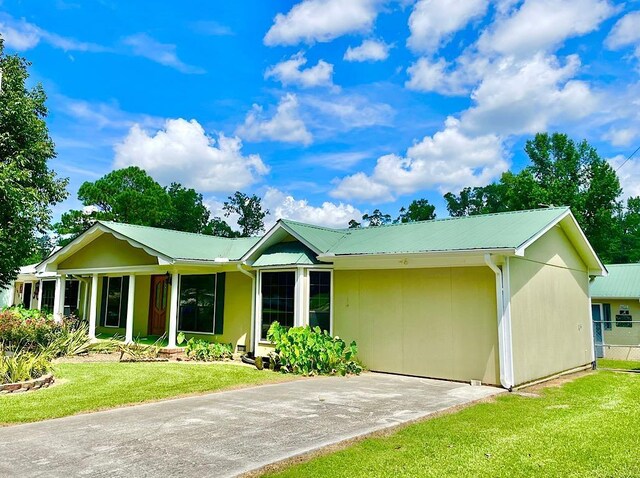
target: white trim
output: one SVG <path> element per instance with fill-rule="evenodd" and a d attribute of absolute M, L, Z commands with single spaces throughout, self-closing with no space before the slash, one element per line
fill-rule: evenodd
<path fill-rule="evenodd" d="M 256 298 L 256 276 L 243 268 L 243 265 L 239 263 L 237 266 L 238 271 L 247 276 L 250 277 L 252 286 L 251 293 L 251 300 L 250 325 L 251 337 L 249 343 L 245 342 L 245 346 L 249 345 L 249 351 L 256 352 L 255 329 L 255 320 Z"/>
<path fill-rule="evenodd" d="M 38 297 L 37 308 L 38 310 L 42 310 L 42 301 L 43 289 L 43 285 L 44 279 L 43 281 L 42 279 L 38 281 Z"/>
<path fill-rule="evenodd" d="M 94 273 L 103 274 L 114 274 L 112 275 L 123 274 L 128 275 L 128 273 L 149 273 L 150 275 L 157 274 L 165 274 L 167 270 L 166 267 L 158 265 L 149 265 L 147 266 L 129 266 L 107 267 L 96 268 L 76 269 L 61 269 L 57 272 L 73 275 L 94 274 Z"/>
<path fill-rule="evenodd" d="M 170 308 L 169 319 L 168 342 L 168 348 L 176 348 L 177 324 L 179 294 L 179 273 L 173 272 L 171 280 Z"/>
<path fill-rule="evenodd" d="M 329 272 L 330 276 L 330 293 L 329 298 L 330 304 L 330 328 L 329 333 L 332 337 L 334 335 L 333 328 L 333 313 L 334 299 L 333 294 L 334 290 L 333 283 L 333 270 L 325 268 L 319 268 L 317 269 L 308 269 L 308 276 L 307 285 L 305 293 L 306 297 L 306 311 L 305 315 L 306 325 L 310 325 L 309 319 L 310 311 L 310 293 L 311 281 L 310 277 L 312 272 Z"/>
<path fill-rule="evenodd" d="M 516 249 L 512 248 L 493 248 L 491 249 L 463 249 L 457 250 L 435 251 L 409 252 L 377 253 L 347 254 L 337 254 L 331 253 L 318 255 L 317 259 L 321 261 L 333 261 L 344 258 L 361 258 L 365 259 L 368 258 L 385 257 L 392 258 L 397 257 L 401 258 L 410 257 L 450 256 L 454 257 L 461 255 L 475 255 L 480 256 L 488 254 L 516 255 Z"/>
<path fill-rule="evenodd" d="M 135 300 L 135 289 L 136 277 L 133 273 L 127 277 L 129 277 L 128 291 L 127 304 L 126 319 L 125 328 L 125 343 L 133 343 L 133 324 L 134 320 Z"/>
<path fill-rule="evenodd" d="M 596 263 L 600 270 L 596 271 L 591 269 L 586 265 L 590 275 L 600 275 L 605 278 L 609 273 L 606 268 L 591 245 L 579 224 L 569 208 L 564 213 L 559 216 L 544 228 L 537 233 L 518 247 L 515 254 L 519 256 L 524 256 L 526 248 L 528 247 L 555 226 L 568 217 L 574 227 L 578 232 L 581 239 L 586 246 L 588 251 L 595 260 Z M 574 243 L 569 237 L 570 242 Z"/>
<path fill-rule="evenodd" d="M 91 292 L 89 315 L 89 339 L 96 339 L 96 330 L 98 299 L 98 292 L 99 282 L 98 273 L 92 275 L 91 286 L 90 294 Z"/>
<path fill-rule="evenodd" d="M 276 222 L 276 223 L 270 230 L 266 232 L 264 236 L 259 240 L 241 257 L 240 262 L 245 262 L 252 255 L 261 247 L 282 227 L 280 222 Z"/>
<path fill-rule="evenodd" d="M 498 338 L 500 383 L 504 388 L 511 390 L 515 384 L 514 379 L 511 330 L 510 315 L 505 314 L 505 307 L 504 280 L 503 273 L 494 261 L 490 254 L 485 254 L 485 263 L 495 274 L 496 299 L 497 303 Z"/>
<path fill-rule="evenodd" d="M 213 332 L 203 332 L 191 331 L 180 329 L 179 318 L 180 320 L 180 311 L 179 296 L 178 299 L 178 304 L 177 331 L 190 334 L 215 335 L 221 335 L 215 333 L 216 326 L 217 298 L 218 273 L 210 273 L 206 274 L 181 274 L 180 279 L 179 294 L 182 289 L 182 281 L 185 276 L 202 275 L 214 275 L 214 302 L 212 322 L 213 328 Z"/>
<path fill-rule="evenodd" d="M 287 232 L 300 242 L 306 246 L 318 255 L 323 252 L 320 250 L 301 236 L 295 231 L 289 227 L 284 223 L 280 222 L 281 227 Z M 308 225 L 312 227 L 312 225 Z"/>

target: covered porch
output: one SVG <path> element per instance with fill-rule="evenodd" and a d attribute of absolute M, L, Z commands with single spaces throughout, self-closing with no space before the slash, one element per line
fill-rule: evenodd
<path fill-rule="evenodd" d="M 206 260 L 180 259 L 161 250 L 163 243 L 171 245 L 182 242 L 181 254 L 190 253 L 188 240 L 194 237 L 200 242 L 202 236 L 135 226 L 119 225 L 108 226 L 98 223 L 37 267 L 42 271 L 55 274 L 54 300 L 54 314 L 59 318 L 65 313 L 60 304 L 64 304 L 68 281 L 75 280 L 85 285 L 86 304 L 83 315 L 88 320 L 89 334 L 92 339 L 117 335 L 127 341 L 166 337 L 166 348 L 175 349 L 178 333 L 183 332 L 186 336 L 224 343 L 230 343 L 237 352 L 247 350 L 251 343 L 252 292 L 254 276 L 228 257 L 216 257 Z M 159 230 L 163 241 L 150 244 L 134 234 L 158 234 Z M 208 246 L 215 247 L 220 238 L 204 238 L 207 244 L 198 245 L 197 255 L 205 255 L 199 249 Z"/>

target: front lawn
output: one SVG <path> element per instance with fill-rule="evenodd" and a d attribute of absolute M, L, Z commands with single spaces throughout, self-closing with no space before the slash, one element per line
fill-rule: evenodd
<path fill-rule="evenodd" d="M 493 402 L 476 405 L 458 412 L 413 425 L 387 437 L 368 439 L 346 449 L 284 470 L 275 476 L 290 477 L 441 477 L 460 476 L 483 477 L 536 477 L 540 476 L 603 477 L 640 476 L 640 375 L 599 371 L 558 387 L 551 387 L 538 391 L 542 395 L 537 398 L 508 394 L 501 395 Z"/>
<path fill-rule="evenodd" d="M 259 371 L 253 368 L 219 363 L 210 364 L 196 363 L 110 363 L 59 363 L 55 365 L 54 373 L 58 383 L 51 388 L 19 394 L 0 395 L 0 424 L 21 423 L 61 417 L 82 412 L 93 411 L 189 394 L 217 391 L 244 385 L 256 385 L 289 379 L 289 377 L 268 371 Z"/>

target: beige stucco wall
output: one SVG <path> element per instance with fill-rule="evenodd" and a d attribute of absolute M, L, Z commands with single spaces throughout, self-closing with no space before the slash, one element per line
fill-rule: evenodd
<path fill-rule="evenodd" d="M 590 308 L 588 289 L 588 274 L 585 265 L 561 229 L 554 227 L 526 250 L 524 257 L 513 257 L 509 259 L 510 291 L 514 371 L 516 384 L 521 384 L 590 363 L 592 359 Z"/>
<path fill-rule="evenodd" d="M 137 265 L 153 265 L 158 263 L 156 258 L 148 254 L 143 250 L 132 246 L 126 241 L 120 240 L 109 234 L 105 233 L 78 251 L 68 258 L 58 264 L 58 270 L 71 269 L 81 269 L 107 267 L 119 267 Z"/>
<path fill-rule="evenodd" d="M 498 352 L 497 345 L 495 274 L 487 267 L 460 267 L 427 269 L 334 271 L 334 333 L 348 341 L 357 340 L 360 358 L 370 370 L 467 381 L 475 378 L 487 384 L 499 384 Z"/>

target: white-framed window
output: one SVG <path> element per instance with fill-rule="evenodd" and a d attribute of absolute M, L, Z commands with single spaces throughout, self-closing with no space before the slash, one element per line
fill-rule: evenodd
<path fill-rule="evenodd" d="M 179 295 L 178 330 L 186 333 L 209 334 L 214 334 L 216 329 L 215 319 L 216 317 L 216 302 L 217 274 L 195 274 L 191 275 L 180 275 Z"/>
<path fill-rule="evenodd" d="M 326 268 L 299 268 L 295 269 L 271 269 L 259 271 L 257 293 L 257 334 L 260 342 L 266 342 L 268 330 L 273 322 L 277 321 L 282 325 L 288 327 L 305 325 L 318 326 L 323 330 L 327 330 L 331 334 L 333 330 L 332 324 L 333 288 L 333 270 Z"/>
<path fill-rule="evenodd" d="M 321 330 L 325 330 L 332 334 L 332 316 L 333 294 L 333 271 L 329 269 L 308 269 L 307 281 L 308 287 L 306 297 L 308 315 L 307 320 L 308 325 L 314 327 L 318 326 Z"/>

